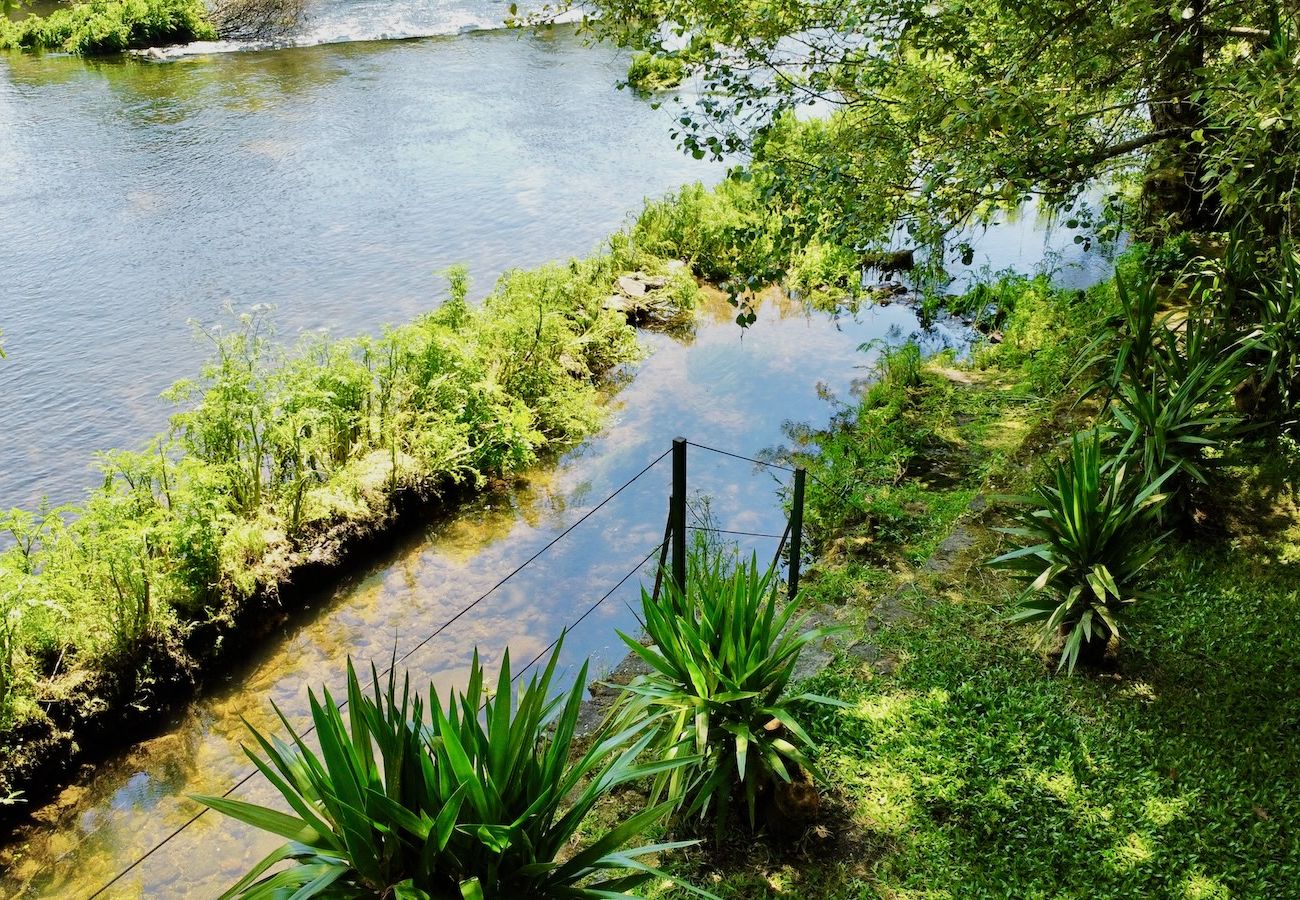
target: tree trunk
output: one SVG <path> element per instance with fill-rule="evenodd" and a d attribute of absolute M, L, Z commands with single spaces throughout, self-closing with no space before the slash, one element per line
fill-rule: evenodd
<path fill-rule="evenodd" d="M 1162 142 L 1151 154 L 1143 187 L 1143 220 L 1151 238 L 1158 242 L 1164 235 L 1186 230 L 1208 230 L 1214 222 L 1216 210 L 1213 195 L 1204 180 L 1204 155 L 1188 137 Z M 1191 17 L 1166 26 L 1160 37 L 1163 61 L 1153 80 L 1150 113 L 1153 132 L 1173 131 L 1186 135 L 1205 124 L 1203 105 L 1191 97 L 1201 83 L 1197 72 L 1204 65 L 1203 0 L 1190 0 Z"/>

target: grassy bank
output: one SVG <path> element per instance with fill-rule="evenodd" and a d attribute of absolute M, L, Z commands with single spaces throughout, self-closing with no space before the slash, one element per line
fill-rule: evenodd
<path fill-rule="evenodd" d="M 274 619 L 282 595 L 325 577 L 338 560 L 371 547 L 410 507 L 424 508 L 522 468 L 592 432 L 601 422 L 600 390 L 605 375 L 640 356 L 628 311 L 610 300 L 618 276 L 631 270 L 665 274 L 651 296 L 660 311 L 689 309 L 699 288 L 689 273 L 639 251 L 621 234 L 606 252 L 584 260 L 505 274 L 481 306 L 468 304 L 465 272 L 450 271 L 451 298 L 434 312 L 378 335 L 342 340 L 310 336 L 290 350 L 275 340 L 265 316 L 241 315 L 230 329 L 199 334 L 214 350 L 199 378 L 178 383 L 165 394 L 178 406 L 169 430 L 138 452 L 112 451 L 98 460 L 104 481 L 81 504 L 57 509 L 11 510 L 0 523 L 13 540 L 0 561 L 0 797 L 22 791 L 31 801 L 59 782 L 81 754 L 106 752 L 188 695 L 218 658 L 234 656 Z"/>
<path fill-rule="evenodd" d="M 843 648 L 804 688 L 845 701 L 847 709 L 806 708 L 807 724 L 830 787 L 815 825 L 733 842 L 675 860 L 671 871 L 724 897 L 1265 897 L 1293 895 L 1300 887 L 1300 846 L 1293 840 L 1300 758 L 1294 739 L 1300 708 L 1296 661 L 1300 516 L 1295 479 L 1297 453 L 1291 440 L 1252 433 L 1211 454 L 1215 476 L 1197 496 L 1198 517 L 1174 533 L 1145 574 L 1143 596 L 1125 612 L 1119 656 L 1072 678 L 1056 672 L 1060 645 L 1042 644 L 1035 630 L 1009 623 L 1024 586 L 984 564 L 1016 542 L 996 529 L 1012 523 L 1007 495 L 1024 493 L 1047 477 L 1069 436 L 1099 416 L 1098 399 L 1077 403 L 1088 345 L 1123 310 L 1111 284 L 1085 293 L 1051 291 L 1041 282 L 1018 279 L 995 286 L 1004 343 L 980 347 L 967 365 L 941 357 L 924 364 L 906 350 L 886 354 L 861 402 L 848 405 L 833 429 L 803 436 L 814 475 L 810 523 L 817 559 L 808 590 L 850 632 Z"/>
<path fill-rule="evenodd" d="M 215 40 L 217 36 L 202 0 L 91 0 L 55 10 L 45 17 L 33 15 L 18 21 L 0 20 L 0 49 L 51 50 L 90 56 L 119 53 L 128 50 L 205 40 Z"/>

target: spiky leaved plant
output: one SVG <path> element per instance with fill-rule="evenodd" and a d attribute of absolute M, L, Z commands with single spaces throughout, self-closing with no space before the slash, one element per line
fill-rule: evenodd
<path fill-rule="evenodd" d="M 641 764 L 636 761 L 655 736 L 637 722 L 617 734 L 601 733 L 586 751 L 574 757 L 574 735 L 586 680 L 586 664 L 567 693 L 553 693 L 559 646 L 540 677 L 534 675 L 515 697 L 507 653 L 494 692 L 487 688 L 476 652 L 467 689 L 450 697 L 445 708 L 431 686 L 427 706 L 405 678 L 400 693 L 391 674 L 384 690 L 372 669 L 373 696 L 364 693 L 349 662 L 346 715 L 327 692 L 309 699 L 320 750 L 316 751 L 280 716 L 291 738 L 286 742 L 251 729 L 261 752 L 245 751 L 290 807 L 289 813 L 230 799 L 196 797 L 212 809 L 287 839 L 226 893 L 227 897 L 378 897 L 480 900 L 516 898 L 621 898 L 659 872 L 640 857 L 691 843 L 681 842 L 624 849 L 630 840 L 671 812 L 671 802 L 656 804 L 574 847 L 579 828 L 598 801 L 618 785 L 692 765 L 693 758 L 684 757 Z M 274 871 L 285 860 L 296 865 Z"/>
<path fill-rule="evenodd" d="M 801 615 L 799 597 L 782 604 L 773 568 L 760 569 L 756 556 L 735 566 L 726 553 L 699 551 L 691 556 L 685 593 L 669 578 L 659 600 L 642 591 L 643 626 L 651 641 L 648 647 L 621 631 L 623 641 L 652 668 L 650 673 L 636 678 L 626 688 L 630 700 L 621 719 L 627 724 L 649 719 L 654 748 L 668 761 L 691 760 L 687 764 L 664 769 L 653 782 L 652 802 L 665 798 L 685 816 L 714 814 L 719 836 L 727 825 L 734 794 L 743 795 L 751 828 L 756 824 L 758 797 L 778 781 L 789 782 L 802 771 L 817 774 L 808 754 L 814 744 L 794 713 L 799 702 L 838 704 L 836 700 L 807 693 L 785 695 L 802 648 L 830 634 L 834 629 L 803 630 L 806 614 Z"/>
<path fill-rule="evenodd" d="M 1128 479 L 1126 463 L 1109 464 L 1103 456 L 1101 435 L 1094 431 L 1089 437 L 1074 436 L 1069 455 L 1054 467 L 1050 481 L 1037 486 L 1030 496 L 1009 498 L 1021 504 L 1018 527 L 997 529 L 1021 540 L 1024 545 L 990 561 L 989 565 L 1007 569 L 1027 583 L 1011 620 L 1040 623 L 1042 640 L 1064 639 L 1059 665 L 1072 673 L 1080 659 L 1100 659 L 1111 636 L 1119 636 L 1119 612 L 1140 597 L 1134 584 L 1169 532 L 1153 534 L 1151 527 L 1160 506 L 1168 497 L 1159 491 L 1174 470 L 1167 471 L 1138 488 Z"/>

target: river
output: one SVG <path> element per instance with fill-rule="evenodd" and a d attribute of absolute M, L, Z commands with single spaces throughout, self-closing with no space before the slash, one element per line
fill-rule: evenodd
<path fill-rule="evenodd" d="M 449 6 L 440 18 L 421 6 L 325 5 L 295 49 L 191 48 L 165 63 L 12 56 L 0 63 L 0 320 L 9 357 L 0 367 L 0 505 L 72 500 L 92 481 L 85 465 L 95 449 L 133 445 L 165 425 L 168 410 L 157 394 L 177 378 L 194 375 L 204 355 L 188 321 L 221 322 L 225 305 L 273 304 L 283 337 L 316 328 L 347 335 L 411 318 L 438 302 L 443 290 L 432 272 L 454 262 L 468 262 L 482 292 L 503 269 L 590 251 L 648 197 L 721 170 L 678 155 L 666 135 L 673 112 L 614 89 L 627 60 L 606 48 L 587 48 L 566 28 L 539 35 L 486 31 L 415 40 L 327 43 L 341 38 L 456 31 L 503 14 L 496 6 Z M 610 426 L 561 458 L 422 527 L 282 626 L 226 683 L 210 690 L 162 733 L 95 769 L 44 811 L 7 856 L 0 894 L 85 897 L 195 813 L 187 792 L 220 792 L 246 774 L 241 717 L 270 729 L 272 700 L 294 721 L 304 719 L 307 687 L 335 684 L 347 655 L 363 666 L 406 652 L 665 450 L 675 434 L 746 455 L 780 444 L 788 421 L 823 423 L 864 372 L 863 342 L 918 337 L 934 350 L 962 339 L 944 327 L 922 333 L 913 312 L 900 304 L 832 318 L 775 297 L 761 308 L 758 324 L 742 334 L 725 302 L 709 306 L 690 336 L 645 335 L 648 357 L 609 395 Z M 416 681 L 455 685 L 476 645 L 492 669 L 508 646 L 516 661 L 528 661 L 636 565 L 662 536 L 669 472 L 664 462 L 405 662 Z M 267 850 L 268 841 L 209 813 L 114 885 L 110 896 L 213 896 Z M 690 483 L 721 528 L 766 534 L 782 529 L 778 474 L 692 448 Z M 1066 282 L 1087 283 L 1106 265 L 1026 220 L 993 231 L 980 245 L 975 265 L 1034 267 L 1047 256 L 1064 265 Z M 602 672 L 621 657 L 615 629 L 632 629 L 639 578 L 634 576 L 569 634 L 566 677 L 588 656 Z M 745 537 L 744 547 L 770 556 L 775 540 Z M 256 778 L 234 796 L 266 797 Z"/>

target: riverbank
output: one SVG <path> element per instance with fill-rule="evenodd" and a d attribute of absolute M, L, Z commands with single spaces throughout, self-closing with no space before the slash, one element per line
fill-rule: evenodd
<path fill-rule="evenodd" d="M 1196 499 L 1206 518 L 1174 536 L 1152 565 L 1141 599 L 1127 612 L 1118 658 L 1070 677 L 1056 672 L 1059 649 L 1007 620 L 1023 587 L 985 562 L 1015 545 L 999 529 L 1012 523 L 1006 495 L 1027 493 L 1048 475 L 1069 436 L 1090 424 L 1099 411 L 1095 402 L 1079 403 L 1081 355 L 1101 324 L 1119 312 L 1112 285 L 1081 295 L 1018 279 L 1001 285 L 1001 343 L 978 349 L 970 364 L 886 358 L 871 387 L 833 430 L 808 436 L 813 472 L 836 490 L 809 498 L 817 559 L 805 584 L 824 621 L 849 625 L 848 637 L 832 654 L 805 660 L 806 689 L 838 698 L 849 708 L 805 711 L 828 787 L 815 823 L 676 857 L 669 870 L 726 898 L 952 895 L 1049 895 L 1086 889 L 1089 896 L 1283 896 L 1300 885 L 1300 850 L 1291 838 L 1300 756 L 1293 741 L 1300 674 L 1294 659 L 1300 526 L 1294 444 L 1284 439 L 1248 438 L 1224 450 L 1211 488 Z"/>
<path fill-rule="evenodd" d="M 217 33 L 209 18 L 208 10 L 202 0 L 90 0 L 55 10 L 44 17 L 33 14 L 16 22 L 0 17 L 0 50 L 25 50 L 54 51 L 86 56 L 101 56 L 154 47 L 217 39 Z"/>
<path fill-rule="evenodd" d="M 631 321 L 669 323 L 689 314 L 699 289 L 686 267 L 637 253 L 626 240 L 616 240 L 610 252 L 585 260 L 506 274 L 479 309 L 468 305 L 466 273 L 451 271 L 452 298 L 419 321 L 370 337 L 341 341 L 313 338 L 289 352 L 269 338 L 265 319 L 245 314 L 228 334 L 207 333 L 216 353 L 198 381 L 178 383 L 168 396 L 180 406 L 170 429 L 141 453 L 112 452 L 100 461 L 105 483 L 82 506 L 7 514 L 5 524 L 16 544 L 0 556 L 5 614 L 3 693 L 6 737 L 0 751 L 0 792 L 24 801 L 4 807 L 12 821 L 53 793 L 79 766 L 142 738 L 298 607 L 406 526 L 593 433 L 604 418 L 600 398 L 612 374 L 640 355 Z"/>

